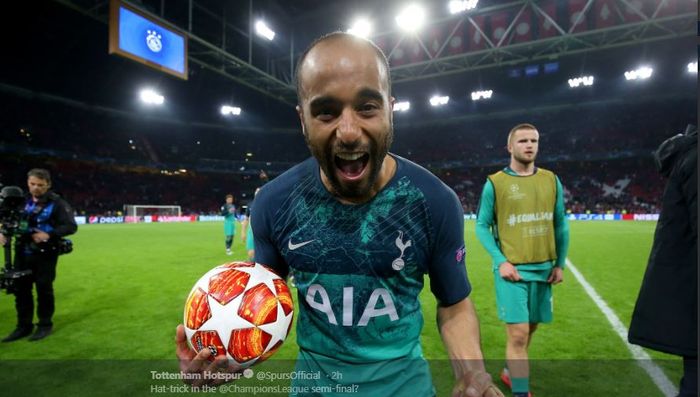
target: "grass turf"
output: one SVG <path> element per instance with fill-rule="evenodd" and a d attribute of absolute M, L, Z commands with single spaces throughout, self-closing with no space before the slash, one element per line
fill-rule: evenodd
<path fill-rule="evenodd" d="M 166 392 L 181 395 L 180 380 L 153 379 L 161 370 L 170 373 L 178 371 L 173 342 L 175 325 L 182 322 L 182 308 L 191 286 L 204 272 L 221 263 L 247 257 L 239 230 L 235 240 L 233 256 L 225 256 L 222 225 L 218 223 L 83 225 L 74 237 L 75 252 L 60 258 L 55 285 L 57 308 L 53 335 L 39 342 L 19 341 L 0 345 L 0 389 L 15 395 L 34 393 L 45 395 L 142 395 Z M 570 272 L 565 272 L 565 283 L 555 287 L 555 318 L 552 324 L 540 326 L 530 347 L 532 391 L 537 396 L 579 395 L 656 396 L 662 395 L 643 370 L 632 360 L 629 351 Z M 655 224 L 651 222 L 571 222 L 570 259 L 624 323 L 628 324 L 645 267 Z M 465 224 L 468 272 L 473 286 L 472 298 L 480 318 L 482 345 L 488 369 L 496 379 L 503 362 L 505 339 L 504 326 L 496 317 L 490 260 L 475 238 L 473 221 Z M 435 325 L 435 301 L 427 288 L 421 294 L 425 323 L 422 338 L 424 354 L 429 359 L 439 396 L 449 395 L 452 385 L 451 369 Z M 293 330 L 287 341 L 272 359 L 255 369 L 285 372 L 292 368 L 297 349 Z M 0 302 L 0 337 L 13 330 L 15 315 L 12 296 L 2 295 Z M 676 385 L 681 372 L 679 360 L 672 356 L 649 352 Z M 234 383 L 242 386 L 261 384 L 254 379 L 243 379 Z M 257 395 L 286 395 L 281 388 Z"/>

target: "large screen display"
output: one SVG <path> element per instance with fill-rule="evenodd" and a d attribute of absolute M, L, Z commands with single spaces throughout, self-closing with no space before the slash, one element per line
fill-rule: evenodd
<path fill-rule="evenodd" d="M 183 79 L 187 79 L 187 40 L 185 36 L 174 28 L 166 27 L 166 23 L 158 21 L 142 12 L 119 1 L 112 0 L 110 14 L 110 41 L 109 52 L 121 55 L 174 75 Z"/>

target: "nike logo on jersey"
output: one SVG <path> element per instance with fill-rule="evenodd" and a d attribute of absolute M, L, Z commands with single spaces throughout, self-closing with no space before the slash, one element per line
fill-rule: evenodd
<path fill-rule="evenodd" d="M 293 243 L 291 239 L 288 242 L 288 249 L 291 251 L 295 250 L 306 245 L 311 243 L 315 241 L 315 239 L 313 240 L 306 241 L 299 243 Z"/>

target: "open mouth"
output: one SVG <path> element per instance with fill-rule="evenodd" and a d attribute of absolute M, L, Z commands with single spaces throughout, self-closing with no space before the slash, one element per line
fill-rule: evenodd
<path fill-rule="evenodd" d="M 361 177 L 368 164 L 369 158 L 369 153 L 339 153 L 334 156 L 334 162 L 337 169 L 344 178 L 353 180 Z"/>

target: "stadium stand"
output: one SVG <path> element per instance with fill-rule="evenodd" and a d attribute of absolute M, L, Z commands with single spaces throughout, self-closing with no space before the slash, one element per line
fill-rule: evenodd
<path fill-rule="evenodd" d="M 273 177 L 309 155 L 300 132 L 294 128 L 275 132 L 225 129 L 146 118 L 31 99 L 12 99 L 2 113 L 0 148 L 2 152 L 0 183 L 22 184 L 29 165 L 47 167 L 55 173 L 56 189 L 67 197 L 80 214 L 116 214 L 125 203 L 146 204 L 163 203 L 183 206 L 184 213 L 214 213 L 220 197 L 230 192 L 245 204 L 259 183 L 257 175 L 262 168 Z M 398 123 L 393 151 L 430 169 L 457 192 L 467 214 L 476 213 L 481 187 L 487 175 L 507 164 L 508 156 L 505 146 L 507 131 L 522 120 L 533 123 L 541 130 L 541 146 L 538 164 L 557 171 L 565 187 L 568 210 L 577 213 L 657 212 L 663 184 L 653 166 L 651 154 L 661 141 L 682 130 L 694 114 L 693 104 L 687 98 L 663 101 L 594 103 L 528 110 L 518 113 L 476 115 L 466 119 L 455 117 L 442 120 L 438 125 Z M 570 117 L 573 110 L 577 120 Z"/>

